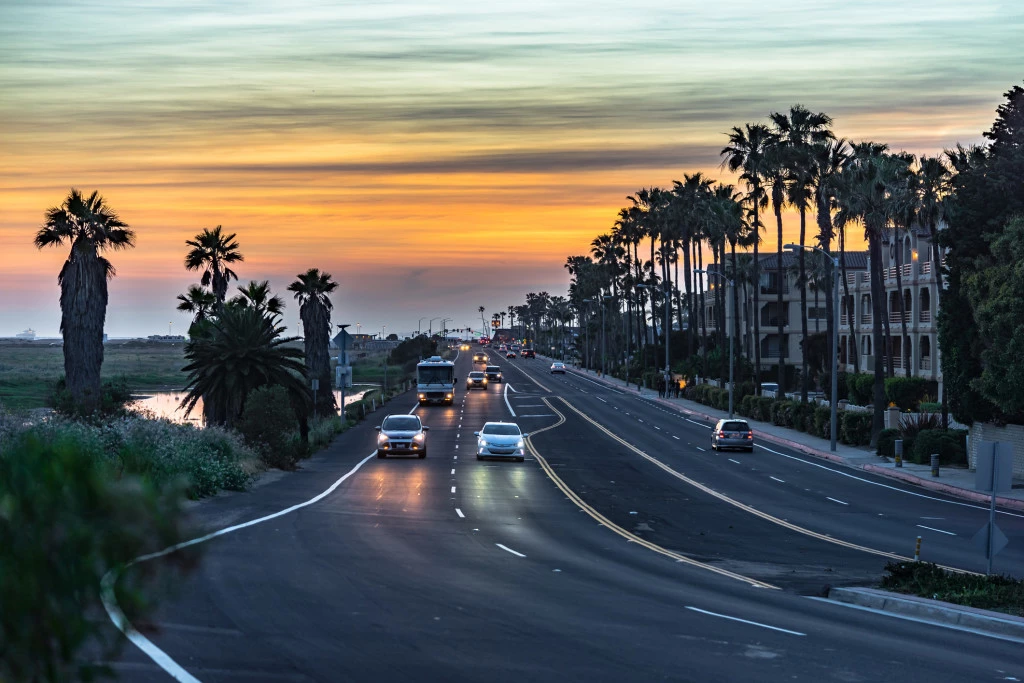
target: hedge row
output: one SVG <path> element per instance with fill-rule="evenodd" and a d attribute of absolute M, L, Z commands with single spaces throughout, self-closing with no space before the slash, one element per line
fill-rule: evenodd
<path fill-rule="evenodd" d="M 885 429 L 880 433 L 877 445 L 877 454 L 891 457 L 895 456 L 895 440 L 902 439 L 904 443 L 903 457 L 906 461 L 921 464 L 930 464 L 930 455 L 938 454 L 942 465 L 967 464 L 966 447 L 967 430 L 939 429 L 925 429 L 915 434 L 903 433 L 897 429 Z"/>
<path fill-rule="evenodd" d="M 929 402 L 937 393 L 937 383 L 933 380 L 929 380 L 918 377 L 893 377 L 884 379 L 884 392 L 887 405 L 895 404 L 901 411 L 918 410 L 922 402 Z M 868 406 L 873 404 L 874 377 L 873 373 L 864 373 L 854 374 L 850 373 L 846 378 L 847 397 L 853 405 Z"/>

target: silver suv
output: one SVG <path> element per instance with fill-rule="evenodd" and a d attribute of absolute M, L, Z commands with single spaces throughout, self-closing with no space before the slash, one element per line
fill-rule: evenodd
<path fill-rule="evenodd" d="M 731 419 L 721 419 L 716 424 L 713 430 L 711 444 L 712 450 L 720 450 L 730 448 L 753 452 L 753 434 L 749 425 L 745 420 Z"/>
<path fill-rule="evenodd" d="M 427 454 L 426 433 L 430 427 L 423 426 L 418 416 L 401 414 L 387 416 L 381 425 L 376 427 L 379 432 L 377 443 L 377 458 L 384 458 L 389 454 L 414 454 L 421 458 L 425 458 Z"/>
<path fill-rule="evenodd" d="M 519 427 L 516 423 L 494 422 L 486 422 L 481 431 L 473 433 L 478 437 L 477 452 L 476 456 L 478 460 L 489 457 L 512 458 L 520 462 L 524 461 L 525 449 L 524 439 L 530 435 L 521 432 Z"/>

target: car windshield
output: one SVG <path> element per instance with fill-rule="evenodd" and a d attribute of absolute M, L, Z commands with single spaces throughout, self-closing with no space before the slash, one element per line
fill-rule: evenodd
<path fill-rule="evenodd" d="M 482 433 L 494 435 L 520 435 L 521 433 L 518 425 L 512 424 L 491 424 L 485 426 Z"/>
<path fill-rule="evenodd" d="M 727 431 L 749 431 L 749 427 L 747 423 L 738 421 L 734 421 L 732 422 L 727 422 L 722 425 L 722 430 Z"/>
<path fill-rule="evenodd" d="M 450 366 L 442 367 L 418 367 L 418 382 L 423 385 L 438 384 L 447 384 L 452 383 L 454 369 Z"/>
<path fill-rule="evenodd" d="M 409 416 L 395 416 L 393 417 L 388 417 L 384 422 L 382 426 L 382 430 L 407 431 L 418 431 L 420 428 L 420 422 L 417 417 Z"/>
<path fill-rule="evenodd" d="M 469 377 L 478 379 L 484 377 L 484 373 L 479 371 L 469 372 Z"/>
<path fill-rule="evenodd" d="M 487 366 L 486 371 L 492 373 L 499 372 L 501 367 L 497 366 Z"/>

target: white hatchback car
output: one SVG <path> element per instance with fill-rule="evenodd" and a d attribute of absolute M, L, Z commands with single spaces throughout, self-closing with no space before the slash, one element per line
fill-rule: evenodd
<path fill-rule="evenodd" d="M 477 452 L 476 456 L 478 460 L 490 457 L 511 458 L 520 462 L 524 461 L 525 451 L 524 439 L 530 435 L 522 432 L 517 424 L 501 422 L 487 422 L 480 431 L 473 433 L 478 437 Z"/>

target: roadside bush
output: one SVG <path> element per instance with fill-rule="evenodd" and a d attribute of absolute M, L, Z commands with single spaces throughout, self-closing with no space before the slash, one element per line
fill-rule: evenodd
<path fill-rule="evenodd" d="M 862 406 L 868 406 L 873 404 L 873 393 L 874 375 L 871 373 L 852 373 L 847 376 L 847 390 L 849 402 L 855 405 Z"/>
<path fill-rule="evenodd" d="M 85 418 L 96 417 L 100 418 L 124 415 L 127 404 L 133 400 L 131 392 L 124 379 L 106 380 L 102 382 L 100 399 L 94 414 L 90 415 L 83 412 L 81 406 L 76 402 L 67 388 L 65 378 L 61 377 L 54 385 L 48 398 L 48 405 L 61 415 L 76 418 Z"/>
<path fill-rule="evenodd" d="M 891 562 L 884 567 L 886 572 L 879 586 L 883 589 L 938 600 L 980 609 L 994 610 L 1018 616 L 1024 616 L 1024 581 L 1007 576 L 988 576 L 948 571 L 930 563 L 918 562 Z"/>
<path fill-rule="evenodd" d="M 941 403 L 937 402 L 921 402 L 919 405 L 919 410 L 922 412 L 935 413 L 941 411 Z"/>
<path fill-rule="evenodd" d="M 823 438 L 831 438 L 831 411 L 829 407 L 819 405 L 814 408 L 813 419 L 813 426 L 814 434 Z M 837 419 L 842 419 L 842 412 L 837 413 Z"/>
<path fill-rule="evenodd" d="M 339 415 L 327 418 L 320 419 L 311 427 L 309 435 L 309 445 L 311 451 L 315 451 L 325 447 L 330 444 L 336 434 L 341 433 L 345 428 Z"/>
<path fill-rule="evenodd" d="M 939 429 L 941 425 L 940 417 L 933 413 L 908 413 L 901 417 L 898 429 L 899 429 L 900 437 L 904 442 L 904 453 L 909 459 L 914 447 L 915 442 L 919 433 L 924 430 L 930 430 Z"/>
<path fill-rule="evenodd" d="M 252 391 L 247 398 L 243 414 L 236 426 L 247 444 L 258 452 L 262 461 L 269 467 L 284 469 L 293 469 L 297 461 L 303 453 L 295 438 L 296 420 L 287 390 L 279 386 L 265 386 Z"/>
<path fill-rule="evenodd" d="M 814 420 L 815 404 L 809 403 L 794 402 L 795 404 L 792 409 L 793 421 L 793 428 L 802 432 L 806 432 L 814 434 Z"/>
<path fill-rule="evenodd" d="M 925 429 L 918 434 L 913 445 L 913 462 L 920 464 L 930 464 L 930 454 L 939 454 L 941 465 L 966 464 L 966 454 L 963 439 L 952 430 L 932 429 Z"/>
<path fill-rule="evenodd" d="M 773 405 L 777 401 L 770 397 L 759 396 L 754 398 L 752 405 L 753 409 L 752 414 L 753 419 L 766 422 L 771 421 L 771 413 Z"/>
<path fill-rule="evenodd" d="M 753 418 L 754 416 L 754 402 L 756 397 L 751 394 L 747 394 L 739 402 L 737 406 L 737 412 L 744 417 Z"/>
<path fill-rule="evenodd" d="M 770 411 L 770 421 L 777 426 L 786 426 L 786 412 L 788 408 L 789 401 L 775 401 L 771 404 Z"/>
<path fill-rule="evenodd" d="M 840 424 L 839 436 L 841 441 L 846 444 L 856 446 L 870 444 L 872 421 L 872 414 L 868 412 L 856 412 L 847 410 L 842 412 L 842 417 Z"/>
<path fill-rule="evenodd" d="M 136 557 L 179 543 L 191 535 L 184 525 L 181 486 L 158 487 L 140 477 L 112 478 L 110 463 L 94 457 L 95 442 L 82 445 L 76 432 L 66 432 L 49 441 L 30 429 L 5 439 L 0 448 L 0 577 L 0 681 L 89 681 L 113 671 L 98 662 L 114 661 L 126 640 L 111 627 L 98 628 L 95 622 L 103 613 L 101 581 L 109 568 L 119 568 Z M 120 578 L 116 587 L 118 604 L 130 621 L 145 617 L 155 609 L 154 589 L 167 585 L 171 572 L 191 569 L 197 560 L 195 548 L 136 566 Z"/>
<path fill-rule="evenodd" d="M 900 438 L 900 433 L 898 429 L 892 428 L 887 428 L 880 431 L 877 441 L 877 454 L 881 456 L 894 457 L 895 453 L 895 441 Z"/>
<path fill-rule="evenodd" d="M 892 377 L 885 380 L 885 393 L 887 402 L 894 403 L 903 411 L 914 410 L 928 391 L 927 380 L 917 377 Z"/>

